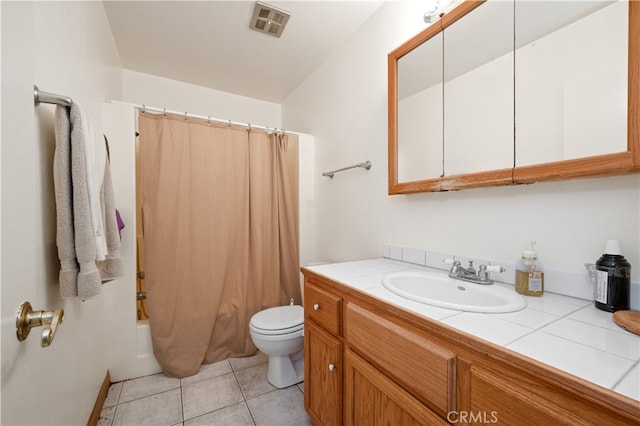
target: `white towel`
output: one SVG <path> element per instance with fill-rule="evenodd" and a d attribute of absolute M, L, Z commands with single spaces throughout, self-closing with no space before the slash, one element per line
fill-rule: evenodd
<path fill-rule="evenodd" d="M 101 197 L 100 195 L 104 177 L 104 172 L 106 161 L 106 149 L 101 137 L 96 134 L 92 122 L 86 118 L 86 113 L 78 106 L 82 122 L 82 130 L 85 149 L 85 159 L 87 184 L 87 190 L 93 230 L 93 236 L 95 240 L 96 248 L 96 260 L 105 260 L 107 253 L 107 248 L 104 225 L 101 206 Z"/>
<path fill-rule="evenodd" d="M 104 240 L 106 244 L 107 252 L 104 259 L 97 262 L 101 277 L 103 283 L 124 276 L 124 269 L 121 257 L 121 252 L 120 235 L 117 222 L 117 216 L 114 199 L 110 168 L 110 159 L 108 153 L 108 140 L 104 135 L 104 144 L 106 155 L 104 159 L 103 176 L 100 194 L 101 204 L 101 217 L 104 224 Z"/>
<path fill-rule="evenodd" d="M 98 295 L 101 290 L 101 279 L 96 264 L 96 244 L 94 233 L 88 183 L 86 153 L 86 138 L 91 136 L 85 129 L 83 113 L 78 104 L 74 102 L 70 109 L 71 137 L 71 163 L 73 206 L 74 240 L 76 257 L 80 267 L 77 280 L 77 296 L 83 300 L 89 299 Z"/>

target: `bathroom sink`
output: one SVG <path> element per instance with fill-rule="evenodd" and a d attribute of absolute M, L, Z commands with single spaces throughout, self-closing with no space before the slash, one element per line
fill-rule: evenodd
<path fill-rule="evenodd" d="M 518 311 L 526 308 L 526 302 L 522 296 L 516 293 L 515 289 L 509 289 L 496 285 L 481 285 L 453 279 L 443 272 L 434 272 L 413 271 L 392 273 L 384 277 L 382 281 L 383 286 L 393 293 L 404 298 L 429 305 L 462 311 L 488 313 L 502 313 Z"/>

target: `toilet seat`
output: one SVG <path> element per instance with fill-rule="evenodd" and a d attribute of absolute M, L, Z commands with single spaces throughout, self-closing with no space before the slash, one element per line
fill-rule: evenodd
<path fill-rule="evenodd" d="M 289 305 L 270 308 L 261 311 L 253 315 L 250 321 L 250 329 L 257 333 L 265 335 L 277 335 L 290 334 L 302 330 L 304 322 L 304 311 L 302 307 L 298 305 Z"/>

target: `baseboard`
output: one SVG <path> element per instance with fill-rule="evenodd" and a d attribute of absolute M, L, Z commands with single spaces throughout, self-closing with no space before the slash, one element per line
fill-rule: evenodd
<path fill-rule="evenodd" d="M 110 374 L 108 370 L 106 375 L 97 398 L 92 412 L 87 424 L 89 426 L 97 426 L 103 406 L 106 399 L 109 387 L 111 383 L 110 380 Z"/>

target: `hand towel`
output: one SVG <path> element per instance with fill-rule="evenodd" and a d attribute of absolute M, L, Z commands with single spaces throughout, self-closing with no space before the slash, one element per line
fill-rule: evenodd
<path fill-rule="evenodd" d="M 101 215 L 104 226 L 104 234 L 107 250 L 105 258 L 97 263 L 103 283 L 124 276 L 124 269 L 121 258 L 121 251 L 120 236 L 117 218 L 117 211 L 115 207 L 112 182 L 110 168 L 110 160 L 108 154 L 108 141 L 105 135 L 104 139 L 107 155 L 103 158 L 105 162 L 103 169 L 104 173 L 100 192 L 101 198 Z"/>
<path fill-rule="evenodd" d="M 76 260 L 74 238 L 73 209 L 71 174 L 71 155 L 69 110 L 62 106 L 57 106 L 55 113 L 55 148 L 53 169 L 57 219 L 57 225 L 56 240 L 61 267 L 59 274 L 60 296 L 64 298 L 77 296 L 77 284 L 78 266 Z"/>
<path fill-rule="evenodd" d="M 87 191 L 93 231 L 96 247 L 96 260 L 105 260 L 108 250 L 106 241 L 102 208 L 102 201 L 101 194 L 104 177 L 104 171 L 106 160 L 106 150 L 99 134 L 95 132 L 93 124 L 87 117 L 86 113 L 80 108 L 81 117 L 84 117 L 82 121 L 82 128 L 85 151 L 85 161 L 87 184 Z"/>
<path fill-rule="evenodd" d="M 77 279 L 77 296 L 83 300 L 91 299 L 101 292 L 101 279 L 96 264 L 96 241 L 94 237 L 94 226 L 92 220 L 92 214 L 89 196 L 89 189 L 87 171 L 86 150 L 87 138 L 92 136 L 83 123 L 85 119 L 83 111 L 75 101 L 70 108 L 71 138 L 71 167 L 73 202 L 74 239 L 76 257 L 80 267 Z"/>

